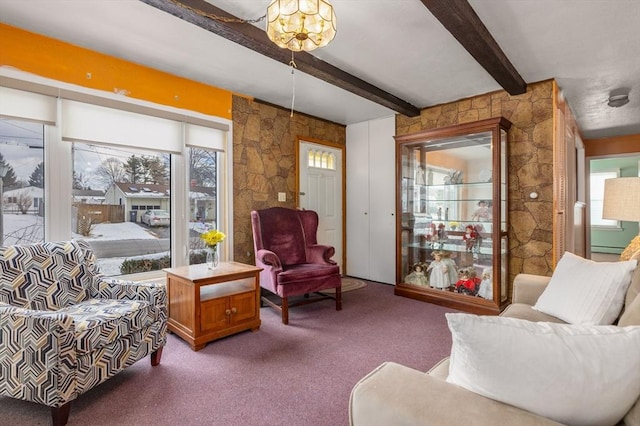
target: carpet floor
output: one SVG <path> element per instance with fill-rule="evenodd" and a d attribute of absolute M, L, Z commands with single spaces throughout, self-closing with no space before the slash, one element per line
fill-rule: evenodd
<path fill-rule="evenodd" d="M 422 371 L 427 370 L 450 352 L 451 340 L 444 315 L 450 309 L 393 295 L 393 286 L 369 282 L 365 288 L 343 293 L 343 310 L 338 312 L 333 301 L 320 302 L 290 309 L 290 326 L 281 325 L 280 315 L 268 307 L 261 308 L 262 326 L 257 332 L 245 332 L 212 342 L 199 352 L 193 352 L 185 342 L 170 334 L 159 367 L 151 367 L 148 357 L 76 399 L 72 404 L 68 425 L 332 425 L 348 425 L 348 397 L 356 382 L 384 361 L 394 361 Z M 0 397 L 0 425 L 50 425 L 50 408 L 38 404 Z"/>

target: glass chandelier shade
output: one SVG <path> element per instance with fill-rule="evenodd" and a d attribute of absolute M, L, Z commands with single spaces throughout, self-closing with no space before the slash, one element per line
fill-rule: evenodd
<path fill-rule="evenodd" d="M 332 6 L 327 0 L 273 0 L 267 9 L 267 35 L 277 46 L 297 52 L 302 51 L 311 51 L 317 48 L 326 46 L 336 35 L 336 16 Z"/>

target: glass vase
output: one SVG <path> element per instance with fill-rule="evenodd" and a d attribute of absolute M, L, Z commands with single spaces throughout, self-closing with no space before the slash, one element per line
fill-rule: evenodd
<path fill-rule="evenodd" d="M 208 247 L 206 250 L 206 262 L 207 268 L 212 270 L 216 268 L 219 264 L 219 260 L 217 250 L 217 246 L 211 246 L 213 247 Z"/>

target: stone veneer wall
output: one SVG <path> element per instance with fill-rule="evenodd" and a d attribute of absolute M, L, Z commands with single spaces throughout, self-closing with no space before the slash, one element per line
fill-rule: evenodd
<path fill-rule="evenodd" d="M 421 131 L 501 116 L 511 121 L 512 126 L 508 133 L 509 213 L 509 283 L 520 272 L 544 275 L 552 275 L 553 177 L 553 80 L 528 85 L 526 94 L 511 96 L 503 91 L 486 94 L 424 109 L 418 117 L 397 116 L 397 136 Z M 534 191 L 540 195 L 537 200 L 531 200 L 529 194 Z"/>
<path fill-rule="evenodd" d="M 255 264 L 250 218 L 250 211 L 277 206 L 291 208 L 296 208 L 296 147 L 298 136 L 342 145 L 346 145 L 346 126 L 296 113 L 291 118 L 289 110 L 269 105 L 234 95 L 232 103 L 233 141 L 234 259 L 240 262 Z M 285 192 L 287 202 L 277 202 L 277 192 Z"/>

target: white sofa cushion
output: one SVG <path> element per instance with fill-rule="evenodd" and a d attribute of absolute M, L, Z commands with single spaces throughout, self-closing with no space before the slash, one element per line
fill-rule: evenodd
<path fill-rule="evenodd" d="M 621 262 L 596 262 L 582 258 L 574 254 L 566 252 L 559 261 L 548 285 L 535 304 L 534 309 L 572 324 L 611 325 L 618 317 L 623 307 L 625 295 L 631 281 L 631 277 L 636 265 L 636 260 Z"/>
<path fill-rule="evenodd" d="M 623 418 L 640 395 L 640 327 L 592 326 L 534 322 L 513 318 L 446 313 L 453 340 L 449 373 L 447 381 L 489 398 L 497 400 L 565 424 L 574 425 L 614 425 Z"/>

